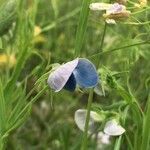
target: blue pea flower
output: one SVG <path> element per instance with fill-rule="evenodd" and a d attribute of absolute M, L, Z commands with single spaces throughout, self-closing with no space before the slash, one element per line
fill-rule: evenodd
<path fill-rule="evenodd" d="M 63 88 L 70 91 L 74 91 L 76 87 L 76 85 L 78 85 L 82 88 L 91 88 L 96 86 L 98 82 L 98 74 L 97 74 L 95 66 L 87 59 L 83 58 L 78 58 L 74 60 L 66 63 L 57 68 L 56 70 L 49 75 L 48 80 L 48 85 L 57 92 L 63 89 Z"/>

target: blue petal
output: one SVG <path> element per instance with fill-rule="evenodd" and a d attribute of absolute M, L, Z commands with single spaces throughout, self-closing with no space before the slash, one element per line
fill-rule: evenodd
<path fill-rule="evenodd" d="M 85 88 L 95 87 L 97 85 L 98 81 L 98 74 L 97 74 L 95 66 L 88 60 L 83 58 L 79 58 L 78 64 L 74 70 L 73 73 L 75 77 L 77 83 L 80 87 Z"/>
<path fill-rule="evenodd" d="M 65 85 L 64 88 L 65 89 L 69 91 L 74 91 L 76 87 L 76 82 L 75 78 L 73 74 L 72 73 L 70 77 L 69 78 L 69 79 Z"/>

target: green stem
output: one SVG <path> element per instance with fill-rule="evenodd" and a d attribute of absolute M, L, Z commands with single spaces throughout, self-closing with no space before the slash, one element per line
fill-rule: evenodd
<path fill-rule="evenodd" d="M 91 89 L 89 95 L 87 109 L 86 119 L 84 132 L 83 137 L 81 150 L 87 150 L 87 143 L 88 139 L 87 141 L 88 137 L 88 131 L 90 116 L 90 111 L 93 98 L 94 89 Z"/>
<path fill-rule="evenodd" d="M 0 139 L 0 150 L 3 150 L 4 148 L 4 144 L 2 139 Z"/>
<path fill-rule="evenodd" d="M 150 146 L 149 147 L 150 135 L 150 96 L 149 94 L 147 105 L 147 109 L 146 114 L 144 118 L 143 124 L 142 139 L 141 146 L 141 150 L 149 150 Z"/>
<path fill-rule="evenodd" d="M 129 138 L 126 132 L 125 135 L 125 136 L 127 140 L 128 144 L 130 150 L 133 150 L 134 149 L 130 139 Z"/>
<path fill-rule="evenodd" d="M 103 50 L 102 50 L 104 42 L 104 38 L 106 33 L 107 24 L 105 23 L 102 37 L 100 47 L 100 49 L 96 52 L 99 53 L 101 52 L 101 54 Z M 99 56 L 96 63 L 96 68 L 99 68 L 100 60 L 100 56 Z"/>
<path fill-rule="evenodd" d="M 126 22 L 122 24 L 133 25 L 141 25 L 150 24 L 150 21 L 145 21 L 147 22 Z"/>
<path fill-rule="evenodd" d="M 90 111 L 92 103 L 94 91 L 94 89 L 91 89 L 89 95 L 87 109 L 86 119 L 84 131 L 83 137 L 81 150 L 87 150 L 88 135 L 88 131 L 90 116 Z M 100 47 L 99 51 L 102 51 L 102 48 L 104 43 L 104 39 L 106 32 L 106 28 L 107 26 L 105 22 L 104 30 L 102 36 Z M 100 59 L 97 59 L 96 67 L 98 68 L 100 63 Z"/>
<path fill-rule="evenodd" d="M 116 140 L 114 148 L 114 150 L 120 150 L 121 143 L 122 139 L 122 136 L 119 136 Z"/>
<path fill-rule="evenodd" d="M 133 44 L 124 46 L 117 48 L 112 49 L 112 50 L 100 52 L 92 55 L 87 58 L 92 58 L 97 56 L 111 53 L 116 51 L 121 50 L 131 47 L 140 45 L 149 44 L 150 44 L 150 40 L 146 40 L 148 41 L 144 41 Z M 126 49 L 128 50 L 130 49 Z"/>
<path fill-rule="evenodd" d="M 147 9 L 143 9 L 139 11 L 133 12 L 132 11 L 132 15 L 134 15 L 140 13 L 144 11 L 148 11 L 146 10 L 150 9 L 150 7 L 145 8 Z"/>
<path fill-rule="evenodd" d="M 77 29 L 76 37 L 75 42 L 75 57 L 79 57 L 81 53 L 81 50 L 85 35 L 86 30 L 87 28 L 87 24 L 89 12 L 89 7 L 91 0 L 83 0 L 82 3 L 81 11 L 80 12 L 79 23 Z"/>
<path fill-rule="evenodd" d="M 57 19 L 50 24 L 42 28 L 42 29 L 41 33 L 46 32 L 52 29 L 57 25 L 55 24 L 59 24 L 73 17 L 79 13 L 80 9 L 81 8 L 77 8 L 75 9 L 66 15 L 64 15 L 64 16 Z"/>

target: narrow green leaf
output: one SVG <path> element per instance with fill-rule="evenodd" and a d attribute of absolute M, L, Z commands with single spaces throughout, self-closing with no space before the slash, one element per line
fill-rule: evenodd
<path fill-rule="evenodd" d="M 114 150 L 120 150 L 122 140 L 122 136 L 121 136 L 117 138 L 115 143 Z"/>
<path fill-rule="evenodd" d="M 3 134 L 3 132 L 5 129 L 6 113 L 6 109 L 4 96 L 2 83 L 0 78 L 0 133 Z"/>
<path fill-rule="evenodd" d="M 11 95 L 21 72 L 25 64 L 28 57 L 30 56 L 32 48 L 32 40 L 34 31 L 35 17 L 36 13 L 37 1 L 34 2 L 35 5 L 33 5 L 32 10 L 31 12 L 25 13 L 27 11 L 25 7 L 24 6 L 25 2 L 20 0 L 18 6 L 17 10 L 18 14 L 17 27 L 16 32 L 17 30 L 17 45 L 16 49 L 18 49 L 19 53 L 18 57 L 17 62 L 12 75 L 5 88 L 4 93 L 6 101 L 9 99 L 9 95 Z M 29 52 L 29 48 L 31 49 Z"/>
<path fill-rule="evenodd" d="M 2 39 L 0 37 L 0 49 L 4 48 L 3 47 Z"/>
<path fill-rule="evenodd" d="M 141 138 L 142 124 L 144 115 L 142 118 L 141 112 L 138 107 L 136 103 L 134 101 L 134 103 L 130 105 L 133 116 L 133 120 L 136 126 L 136 128 L 134 130 L 134 149 L 137 150 L 138 150 L 139 146 L 140 148 L 141 142 Z"/>
<path fill-rule="evenodd" d="M 31 105 L 32 107 L 31 103 L 30 105 L 27 105 L 29 106 L 25 108 L 22 113 L 13 123 L 8 129 L 6 133 L 6 135 L 10 133 L 8 132 L 12 132 L 10 131 L 14 130 L 23 124 L 29 116 L 31 112 L 31 107 L 32 109 Z"/>
<path fill-rule="evenodd" d="M 11 112 L 8 119 L 8 124 L 11 124 L 17 117 L 19 113 L 23 108 L 24 104 L 25 106 L 25 101 L 24 100 L 25 98 L 23 94 L 19 96 L 21 97 L 17 102 L 17 103 Z"/>
<path fill-rule="evenodd" d="M 84 40 L 85 32 L 87 28 L 87 24 L 89 12 L 89 5 L 91 1 L 92 0 L 83 0 L 81 9 L 80 13 L 79 22 L 77 29 L 76 37 L 75 46 L 75 57 L 79 56 L 80 55 L 81 47 L 82 49 L 82 44 Z"/>
<path fill-rule="evenodd" d="M 143 125 L 142 142 L 141 149 L 142 150 L 149 150 L 150 146 L 150 97 L 149 95 L 148 101 L 146 114 L 144 118 Z"/>
<path fill-rule="evenodd" d="M 2 5 L 0 2 L 0 35 L 1 37 L 4 33 L 5 35 L 6 30 L 7 32 L 13 22 L 15 18 L 16 12 L 16 0 L 7 0 L 9 1 L 2 2 Z"/>

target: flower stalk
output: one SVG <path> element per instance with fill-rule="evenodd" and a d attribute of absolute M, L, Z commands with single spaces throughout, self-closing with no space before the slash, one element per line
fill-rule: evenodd
<path fill-rule="evenodd" d="M 83 137 L 81 150 L 87 150 L 88 136 L 89 121 L 90 117 L 90 112 L 93 99 L 94 90 L 93 87 L 90 91 L 88 99 L 87 110 L 86 120 L 85 125 Z M 104 40 L 106 33 L 107 24 L 105 22 L 105 24 L 102 37 L 100 47 L 99 52 L 102 52 L 103 44 L 104 44 Z M 100 63 L 99 59 L 100 61 L 99 57 L 101 56 L 99 56 L 96 63 L 96 68 L 98 69 Z"/>
<path fill-rule="evenodd" d="M 84 130 L 82 144 L 81 150 L 86 150 L 87 149 L 88 135 L 89 122 L 90 118 L 90 111 L 92 103 L 94 90 L 93 87 L 90 91 L 88 99 L 87 110 L 86 120 Z"/>

